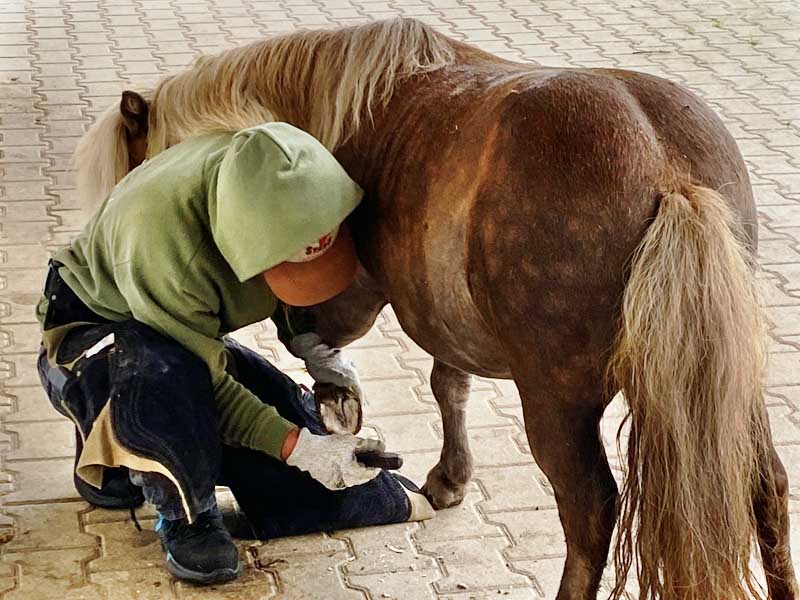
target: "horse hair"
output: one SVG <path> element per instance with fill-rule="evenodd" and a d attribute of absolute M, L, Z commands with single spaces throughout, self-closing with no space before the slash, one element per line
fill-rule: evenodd
<path fill-rule="evenodd" d="M 615 557 L 617 584 L 611 598 L 622 599 L 627 572 L 636 565 L 641 600 L 661 598 L 742 600 L 762 596 L 748 566 L 756 523 L 752 499 L 755 488 L 769 481 L 769 431 L 761 391 L 766 360 L 766 338 L 750 256 L 740 240 L 744 238 L 723 196 L 709 189 L 691 185 L 684 191 L 664 194 L 658 214 L 633 257 L 631 274 L 624 296 L 623 318 L 609 373 L 626 398 L 631 426 L 625 482 L 621 498 Z"/>
<path fill-rule="evenodd" d="M 384 106 L 391 97 L 397 84 L 408 76 L 433 71 L 449 64 L 455 59 L 453 42 L 416 19 L 392 19 L 332 30 L 298 31 L 224 51 L 216 55 L 200 57 L 192 68 L 162 79 L 153 90 L 143 93 L 152 107 L 149 117 L 148 155 L 153 156 L 187 137 L 208 133 L 238 130 L 269 121 L 283 120 L 304 129 L 317 138 L 330 150 L 334 150 L 355 133 L 376 107 Z M 79 172 L 85 175 L 78 182 L 81 197 L 91 207 L 102 201 L 128 170 L 124 129 L 118 105 L 114 105 L 102 115 L 80 142 L 75 157 Z"/>

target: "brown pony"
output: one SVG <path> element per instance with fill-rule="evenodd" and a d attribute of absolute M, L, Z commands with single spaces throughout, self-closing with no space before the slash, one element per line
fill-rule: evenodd
<path fill-rule="evenodd" d="M 535 459 L 552 483 L 568 546 L 558 600 L 595 598 L 617 518 L 615 599 L 622 597 L 630 568 L 638 575 L 640 599 L 732 600 L 764 595 L 747 564 L 757 538 L 773 600 L 796 599 L 796 583 L 790 557 L 786 474 L 772 445 L 761 388 L 765 358 L 764 331 L 753 276 L 757 221 L 747 173 L 735 142 L 712 111 L 685 89 L 656 77 L 620 70 L 551 68 L 509 62 L 448 38 L 413 20 L 392 20 L 335 30 L 292 33 L 207 57 L 141 95 L 129 92 L 88 133 L 77 152 L 84 195 L 99 201 L 129 168 L 184 138 L 209 131 L 232 130 L 275 119 L 287 121 L 319 137 L 367 192 L 350 225 L 365 269 L 349 292 L 302 315 L 288 309 L 281 327 L 312 327 L 334 346 L 363 336 L 384 304 L 390 301 L 405 332 L 435 357 L 431 384 L 443 416 L 445 439 L 441 459 L 427 477 L 426 491 L 439 508 L 460 502 L 472 471 L 464 420 L 471 374 L 515 380 L 521 396 L 527 434 Z M 621 390 L 629 407 L 630 435 L 625 483 L 620 497 L 606 459 L 598 428 L 605 406 Z"/>

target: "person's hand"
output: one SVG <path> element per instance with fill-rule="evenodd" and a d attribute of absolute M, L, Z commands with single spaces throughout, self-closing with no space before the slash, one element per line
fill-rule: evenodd
<path fill-rule="evenodd" d="M 315 381 L 322 383 L 329 383 L 344 388 L 350 388 L 356 390 L 358 397 L 363 398 L 357 371 L 353 362 L 349 360 L 341 349 L 331 348 L 323 342 L 319 335 L 315 333 L 308 333 L 295 336 L 289 343 L 289 350 L 296 356 L 304 360 L 308 371 Z"/>
<path fill-rule="evenodd" d="M 295 336 L 288 345 L 291 352 L 305 361 L 307 370 L 315 380 L 314 391 L 320 418 L 329 433 L 357 433 L 360 429 L 362 421 L 362 411 L 363 393 L 355 366 L 340 349 L 331 348 L 322 342 L 321 338 L 315 332 Z"/>
<path fill-rule="evenodd" d="M 380 469 L 365 467 L 357 462 L 355 454 L 356 450 L 383 451 L 385 447 L 380 440 L 360 438 L 349 434 L 314 435 L 306 428 L 302 427 L 293 450 L 286 460 L 287 464 L 309 473 L 309 475 L 330 490 L 338 490 L 366 483 L 374 478 L 380 473 Z"/>

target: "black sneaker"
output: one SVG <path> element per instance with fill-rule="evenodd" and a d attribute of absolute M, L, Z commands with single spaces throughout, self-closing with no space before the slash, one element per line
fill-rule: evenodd
<path fill-rule="evenodd" d="M 199 515 L 193 524 L 189 524 L 187 519 L 170 521 L 159 516 L 155 527 L 166 555 L 167 570 L 176 578 L 198 584 L 211 584 L 232 580 L 238 577 L 240 570 L 238 551 L 223 523 L 221 514 L 216 507 Z"/>

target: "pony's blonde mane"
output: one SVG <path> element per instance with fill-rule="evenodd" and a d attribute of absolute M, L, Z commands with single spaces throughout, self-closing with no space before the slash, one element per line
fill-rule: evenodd
<path fill-rule="evenodd" d="M 152 91 L 144 92 L 150 104 L 148 143 L 148 155 L 152 156 L 182 140 L 198 134 L 237 130 L 272 120 L 287 121 L 311 133 L 332 151 L 355 133 L 376 107 L 384 106 L 391 97 L 398 83 L 409 76 L 432 71 L 452 63 L 455 55 L 454 42 L 414 19 L 392 19 L 332 30 L 298 31 L 200 58 L 189 69 L 162 79 Z M 128 170 L 126 136 L 117 104 L 102 115 L 82 140 L 76 153 L 80 194 L 92 204 L 102 201 Z"/>
<path fill-rule="evenodd" d="M 154 92 L 150 119 L 149 154 L 154 154 L 187 137 L 201 133 L 236 130 L 270 120 L 284 120 L 303 128 L 332 150 L 350 137 L 370 114 L 373 106 L 387 103 L 399 81 L 410 75 L 437 69 L 452 62 L 455 53 L 450 41 L 419 21 L 408 19 L 393 19 L 333 30 L 300 31 L 233 49 L 214 56 L 203 57 L 190 69 L 160 81 Z"/>

